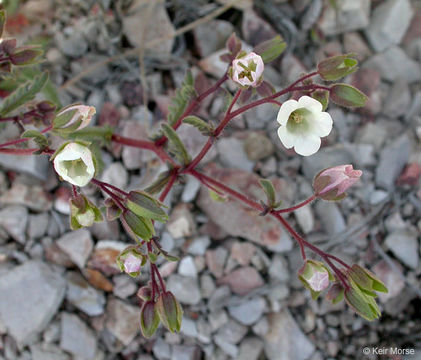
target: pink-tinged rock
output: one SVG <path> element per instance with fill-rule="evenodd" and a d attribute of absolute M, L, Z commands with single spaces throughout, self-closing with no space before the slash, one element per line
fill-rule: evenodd
<path fill-rule="evenodd" d="M 230 198 L 225 202 L 216 202 L 210 198 L 208 189 L 202 186 L 198 201 L 199 206 L 210 218 L 214 222 L 218 225 L 230 235 L 234 236 L 238 236 L 269 247 L 279 249 L 283 241 L 287 241 L 288 237 L 285 233 L 280 223 L 270 216 L 259 216 L 259 213 L 235 199 Z M 265 200 L 265 196 L 259 184 L 259 177 L 252 173 L 236 169 L 222 169 L 213 164 L 206 166 L 206 174 L 211 177 L 227 185 L 256 201 Z M 277 195 L 284 202 L 284 206 L 288 206 L 293 195 L 291 188 L 284 179 L 274 179 L 273 181 Z"/>
<path fill-rule="evenodd" d="M 400 185 L 404 185 L 415 186 L 418 182 L 419 179 L 421 175 L 421 167 L 419 164 L 415 163 L 411 163 L 407 164 L 403 171 L 397 180 L 397 184 Z"/>
<path fill-rule="evenodd" d="M 384 303 L 393 298 L 399 295 L 404 288 L 405 284 L 402 277 L 402 267 L 399 263 L 395 262 L 394 263 L 396 267 L 393 270 L 388 263 L 381 259 L 372 269 L 376 276 L 382 281 L 388 289 L 388 293 L 378 293 L 380 300 Z"/>
<path fill-rule="evenodd" d="M 218 225 L 210 219 L 203 225 L 199 228 L 199 234 L 202 235 L 207 235 L 211 238 L 215 240 L 222 240 L 226 238 L 229 234 L 223 229 Z"/>
<path fill-rule="evenodd" d="M 417 8 L 419 9 L 413 9 L 415 10 L 415 14 L 412 18 L 410 25 L 404 37 L 402 42 L 403 44 L 407 44 L 411 42 L 413 40 L 418 39 L 421 35 L 421 8 Z"/>
<path fill-rule="evenodd" d="M 255 268 L 251 267 L 242 267 L 217 280 L 218 285 L 228 285 L 233 293 L 240 295 L 244 295 L 259 287 L 263 286 L 264 282 L 262 278 Z"/>
<path fill-rule="evenodd" d="M 90 258 L 88 263 L 88 267 L 98 270 L 105 275 L 112 275 L 117 274 L 121 272 L 119 268 L 117 267 L 116 260 L 118 256 L 125 248 L 131 244 L 119 242 L 119 241 L 104 240 L 98 242 L 95 247 Z"/>
<path fill-rule="evenodd" d="M 207 138 L 203 136 L 199 133 L 197 129 L 192 126 L 184 125 L 179 128 L 177 132 L 181 140 L 182 140 L 191 156 L 194 157 L 198 154 L 205 144 L 207 140 Z M 202 160 L 200 164 L 204 164 L 214 159 L 217 154 L 216 148 L 214 145 L 207 154 Z"/>
<path fill-rule="evenodd" d="M 212 274 L 217 278 L 221 277 L 223 274 L 225 264 L 228 254 L 227 250 L 223 247 L 219 247 L 214 250 L 207 250 L 205 256 L 207 266 Z"/>
<path fill-rule="evenodd" d="M 98 120 L 99 125 L 104 126 L 108 125 L 114 127 L 116 127 L 120 121 L 121 115 L 120 111 L 116 107 L 113 103 L 107 102 L 105 103 L 104 103 L 101 109 Z"/>
<path fill-rule="evenodd" d="M 256 251 L 256 248 L 253 244 L 245 242 L 237 242 L 235 243 L 234 243 L 231 249 L 231 258 L 235 259 L 239 264 L 245 266 L 249 264 L 252 258 Z"/>
<path fill-rule="evenodd" d="M 351 75 L 351 84 L 368 96 L 368 100 L 365 107 L 361 109 L 362 112 L 367 113 L 374 115 L 378 113 L 382 110 L 382 106 L 381 93 L 379 88 L 380 82 L 380 74 L 377 70 L 370 68 L 366 68 L 364 69 L 360 69 L 356 72 Z"/>

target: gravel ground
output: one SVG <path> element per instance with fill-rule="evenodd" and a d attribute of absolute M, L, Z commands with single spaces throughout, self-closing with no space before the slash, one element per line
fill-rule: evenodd
<path fill-rule="evenodd" d="M 119 272 L 113 259 L 131 242 L 116 222 L 98 224 L 87 230 L 70 231 L 68 222 L 70 188 L 56 178 L 46 158 L 0 156 L 0 360 L 66 360 L 70 359 L 181 360 L 210 359 L 268 360 L 376 359 L 375 348 L 415 349 L 415 356 L 396 356 L 392 359 L 421 359 L 420 243 L 421 221 L 421 3 L 415 0 L 337 0 L 338 10 L 322 0 L 261 0 L 243 0 L 217 18 L 177 37 L 168 37 L 152 46 L 85 72 L 90 65 L 160 37 L 174 34 L 175 30 L 212 12 L 225 1 L 196 0 L 148 1 L 27 0 L 20 8 L 20 26 L 10 30 L 22 42 L 35 37 L 49 40 L 46 65 L 55 84 L 59 86 L 62 104 L 82 101 L 97 108 L 96 123 L 115 125 L 119 134 L 141 138 L 152 135 L 166 115 L 171 96 L 188 68 L 192 68 L 200 89 L 212 84 L 225 71 L 218 59 L 227 38 L 234 30 L 249 48 L 279 32 L 290 44 L 282 58 L 266 68 L 265 77 L 279 89 L 314 67 L 317 61 L 334 54 L 356 52 L 361 63 L 360 70 L 346 79 L 370 96 L 367 107 L 359 111 L 346 111 L 331 105 L 329 110 L 334 120 L 334 129 L 316 155 L 304 158 L 284 149 L 276 136 L 276 108 L 270 105 L 251 110 L 235 120 L 205 159 L 207 172 L 256 195 L 257 177 L 276 178 L 285 207 L 311 195 L 311 179 L 320 169 L 349 162 L 364 172 L 362 180 L 341 203 L 317 202 L 289 215 L 289 221 L 310 241 L 351 263 L 356 262 L 375 271 L 391 291 L 379 297 L 383 318 L 369 324 L 342 304 L 333 306 L 323 299 L 313 302 L 295 275 L 302 262 L 296 244 L 277 224 L 249 214 L 239 202 L 215 203 L 193 178 L 177 185 L 167 199 L 171 214 L 169 223 L 161 229 L 163 248 L 183 259 L 178 263 L 159 263 L 169 288 L 183 304 L 185 314 L 180 334 L 172 334 L 162 329 L 149 341 L 141 337 L 139 329 L 139 304 L 135 292 L 148 278 L 146 274 L 135 280 Z M 103 150 L 105 169 L 100 179 L 127 190 L 145 187 L 163 167 L 155 157 L 141 150 L 114 146 Z M 216 122 L 224 105 L 219 96 L 206 100 L 197 113 Z M 187 125 L 179 130 L 192 154 L 198 153 L 205 139 Z M 16 136 L 16 130 L 10 125 L 0 133 L 0 143 Z M 89 186 L 84 193 L 99 204 L 102 196 Z M 82 74 L 78 82 L 67 82 Z"/>

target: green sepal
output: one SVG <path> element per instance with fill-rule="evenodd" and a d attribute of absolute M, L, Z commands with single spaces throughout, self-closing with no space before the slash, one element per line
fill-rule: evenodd
<path fill-rule="evenodd" d="M 104 146 L 110 144 L 113 133 L 113 128 L 109 126 L 90 126 L 77 131 L 67 131 L 67 128 L 58 130 L 55 132 L 63 132 L 64 138 L 85 141 L 92 142 L 96 141 L 100 142 L 100 144 Z M 76 125 L 80 125 L 79 120 Z M 75 127 L 72 124 L 71 128 Z"/>
<path fill-rule="evenodd" d="M 343 55 L 335 56 L 325 59 L 318 64 L 318 72 L 322 79 L 328 81 L 335 81 L 348 75 L 354 72 L 358 69 L 358 61 L 352 57 L 356 56 L 353 54 L 347 54 Z"/>
<path fill-rule="evenodd" d="M 328 90 L 316 90 L 311 93 L 311 97 L 318 101 L 322 104 L 322 111 L 325 111 L 327 108 L 328 107 L 330 94 Z"/>
<path fill-rule="evenodd" d="M 149 338 L 154 335 L 160 323 L 160 319 L 156 308 L 156 304 L 152 301 L 146 301 L 143 305 L 140 312 L 140 325 L 142 334 L 145 338 Z"/>
<path fill-rule="evenodd" d="M 145 241 L 149 241 L 150 239 L 155 233 L 154 227 L 152 221 L 149 219 L 143 218 L 138 216 L 130 210 L 125 210 L 121 216 L 120 219 L 127 232 L 137 241 L 139 237 Z"/>
<path fill-rule="evenodd" d="M 183 311 L 181 306 L 175 297 L 171 292 L 164 292 L 159 296 L 157 303 L 157 311 L 159 315 L 161 321 L 164 326 L 171 332 L 179 332 L 180 330 L 183 315 Z"/>
<path fill-rule="evenodd" d="M 22 133 L 21 138 L 32 138 L 39 147 L 40 149 L 44 149 L 48 147 L 49 145 L 48 141 L 45 135 L 44 135 L 40 132 L 36 130 L 27 130 Z"/>
<path fill-rule="evenodd" d="M 166 186 L 169 181 L 171 177 L 171 172 L 169 171 L 165 171 L 161 173 L 160 173 L 155 181 L 153 181 L 151 185 L 144 189 L 144 191 L 152 195 L 158 193 Z"/>
<path fill-rule="evenodd" d="M 125 205 L 132 211 L 137 215 L 143 217 L 153 219 L 164 223 L 168 220 L 168 216 L 164 210 L 162 209 L 165 205 L 158 200 L 153 197 L 145 191 L 131 191 L 127 196 Z"/>
<path fill-rule="evenodd" d="M 347 107 L 364 107 L 368 99 L 366 95 L 356 88 L 350 85 L 341 83 L 331 85 L 330 94 L 330 99 L 336 104 L 340 106 Z"/>

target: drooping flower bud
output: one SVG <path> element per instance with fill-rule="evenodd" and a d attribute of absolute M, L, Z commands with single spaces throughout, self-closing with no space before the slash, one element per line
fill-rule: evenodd
<path fill-rule="evenodd" d="M 148 301 L 143 304 L 141 309 L 140 316 L 140 324 L 142 333 L 144 337 L 148 338 L 152 336 L 156 331 L 160 323 L 160 319 L 156 308 L 156 304 L 152 301 Z"/>
<path fill-rule="evenodd" d="M 107 221 L 111 221 L 115 220 L 121 216 L 122 210 L 116 203 L 112 198 L 107 198 L 104 203 L 106 208 L 106 217 Z"/>
<path fill-rule="evenodd" d="M 354 263 L 351 268 L 348 270 L 348 274 L 349 278 L 353 280 L 363 291 L 367 291 L 374 292 L 374 291 L 387 293 L 388 290 L 382 281 L 374 274 L 368 270 Z"/>
<path fill-rule="evenodd" d="M 324 80 L 329 81 L 334 81 L 346 76 L 354 72 L 358 69 L 358 60 L 354 59 L 352 54 L 348 54 L 346 55 L 340 55 L 331 57 L 326 59 L 322 61 L 318 64 L 318 71 L 320 75 Z"/>
<path fill-rule="evenodd" d="M 144 286 L 138 289 L 140 290 L 137 291 L 137 295 L 140 299 L 144 301 L 148 301 L 151 300 L 152 294 L 151 288 L 148 286 Z"/>
<path fill-rule="evenodd" d="M 315 176 L 313 186 L 316 195 L 324 200 L 333 201 L 342 199 L 346 196 L 345 191 L 359 180 L 362 174 L 362 170 L 354 170 L 352 165 L 340 165 L 331 168 L 325 169 Z"/>
<path fill-rule="evenodd" d="M 157 302 L 157 310 L 162 323 L 169 331 L 174 332 L 180 330 L 183 312 L 181 306 L 175 297 L 172 293 L 167 291 L 161 294 Z"/>
<path fill-rule="evenodd" d="M 305 264 L 302 267 L 298 272 L 298 276 L 300 280 L 306 288 L 310 290 L 313 299 L 315 299 L 319 296 L 322 291 L 326 289 L 329 285 L 330 280 L 333 280 L 333 277 L 330 273 L 326 266 L 321 262 L 313 260 L 306 260 Z"/>
<path fill-rule="evenodd" d="M 71 105 L 62 109 L 57 115 L 54 121 L 54 129 L 66 130 L 71 132 L 79 130 L 89 125 L 96 111 L 95 107 L 80 104 L 78 105 Z"/>
<path fill-rule="evenodd" d="M 72 142 L 64 144 L 61 148 L 57 150 L 53 157 L 54 168 L 58 175 L 64 180 L 76 186 L 82 187 L 88 184 L 95 175 L 95 165 L 93 156 L 89 148 L 81 143 Z"/>
<path fill-rule="evenodd" d="M 250 87 L 248 86 L 257 87 L 261 82 L 264 69 L 264 63 L 260 55 L 253 52 L 246 55 L 238 57 L 233 60 L 231 69 L 230 70 L 232 80 L 243 87 Z"/>
<path fill-rule="evenodd" d="M 103 217 L 99 209 L 83 195 L 80 194 L 70 200 L 71 215 L 70 220 L 71 229 L 74 230 L 78 229 L 82 227 L 87 227 L 92 226 L 94 222 L 99 222 L 103 221 Z"/>
<path fill-rule="evenodd" d="M 125 272 L 132 277 L 136 277 L 140 275 L 141 267 L 145 265 L 146 261 L 146 257 L 134 246 L 129 246 L 119 254 L 116 260 L 117 265 L 121 271 Z"/>

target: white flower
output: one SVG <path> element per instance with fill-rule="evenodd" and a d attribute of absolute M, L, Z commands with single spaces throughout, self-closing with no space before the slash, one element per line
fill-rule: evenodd
<path fill-rule="evenodd" d="M 54 158 L 54 166 L 55 170 L 62 179 L 74 185 L 82 187 L 88 184 L 95 174 L 95 167 L 91 151 L 88 147 L 78 143 L 70 143 L 65 145 Z"/>
<path fill-rule="evenodd" d="M 136 273 L 140 271 L 141 267 L 142 259 L 138 257 L 137 257 L 131 253 L 130 253 L 124 261 L 124 271 L 129 274 L 132 273 Z"/>
<path fill-rule="evenodd" d="M 264 64 L 262 58 L 257 54 L 252 52 L 247 55 L 243 57 L 233 60 L 232 65 L 232 79 L 236 82 L 242 86 L 250 86 L 255 87 L 259 85 L 261 81 L 262 76 L 264 69 Z"/>
<path fill-rule="evenodd" d="M 289 100 L 283 103 L 277 116 L 277 122 L 281 125 L 278 130 L 278 135 L 283 145 L 288 149 L 293 148 L 299 155 L 308 156 L 314 154 L 319 150 L 321 143 L 321 137 L 325 137 L 331 132 L 332 126 L 332 118 L 328 113 L 322 111 L 322 104 L 318 101 L 308 96 L 302 96 L 298 101 L 294 100 Z"/>
<path fill-rule="evenodd" d="M 81 121 L 80 125 L 74 130 L 79 130 L 89 125 L 96 111 L 95 107 L 91 106 L 83 105 L 72 105 L 65 108 L 58 113 L 57 117 L 69 112 L 73 111 L 73 114 L 71 118 L 64 127 L 68 127 L 80 121 Z"/>

